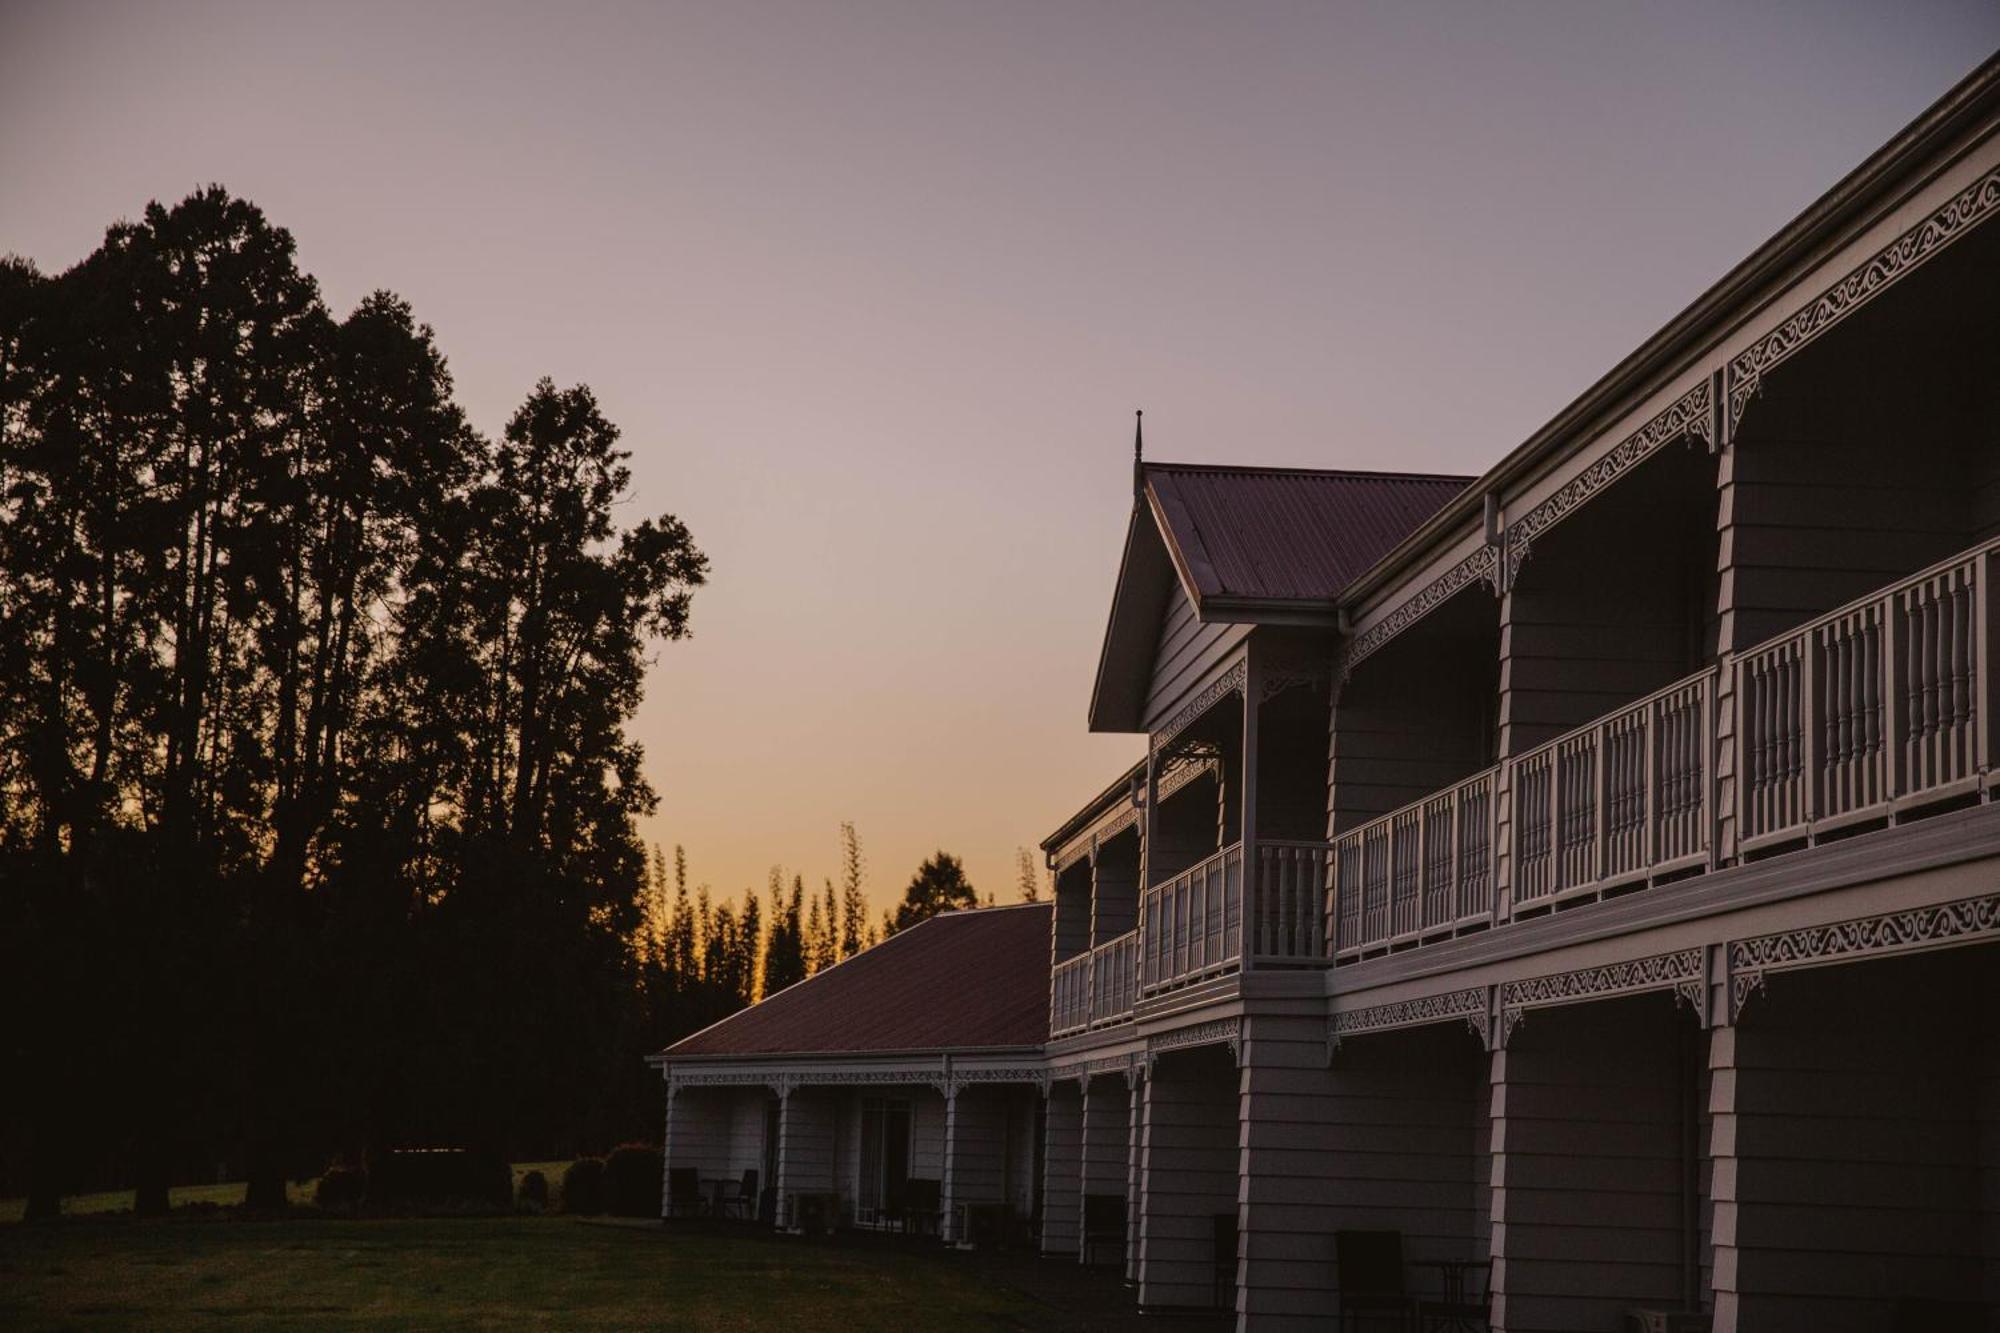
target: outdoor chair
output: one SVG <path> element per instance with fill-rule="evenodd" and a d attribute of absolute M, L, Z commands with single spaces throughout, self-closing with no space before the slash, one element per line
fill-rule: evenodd
<path fill-rule="evenodd" d="M 1233 1308 L 1236 1285 L 1238 1250 L 1237 1215 L 1234 1211 L 1212 1215 L 1213 1251 L 1213 1281 L 1212 1302 L 1217 1309 Z"/>
<path fill-rule="evenodd" d="M 668 1203 L 667 1216 L 671 1218 L 703 1216 L 707 1210 L 707 1201 L 703 1196 L 697 1171 L 690 1167 L 673 1167 L 668 1170 Z"/>
<path fill-rule="evenodd" d="M 1412 1309 L 1405 1279 L 1401 1233 L 1397 1231 L 1338 1231 L 1335 1236 L 1338 1284 L 1338 1326 L 1342 1333 L 1346 1333 L 1353 1318 L 1353 1327 L 1363 1328 L 1369 1320 L 1399 1329 L 1408 1327 Z"/>
<path fill-rule="evenodd" d="M 1428 1265 L 1440 1271 L 1443 1293 L 1440 1299 L 1421 1299 L 1416 1306 L 1418 1333 L 1490 1333 L 1490 1288 L 1491 1260 L 1476 1261 L 1436 1261 Z"/>
<path fill-rule="evenodd" d="M 935 1234 L 939 1224 L 941 1211 L 941 1180 L 912 1177 L 906 1181 L 902 1202 L 902 1228 L 905 1234 L 915 1233 L 920 1235 Z"/>
<path fill-rule="evenodd" d="M 748 1221 L 753 1220 L 759 1200 L 759 1172 L 754 1169 L 746 1169 L 733 1191 L 722 1192 L 719 1201 L 719 1212 L 724 1217 Z"/>
<path fill-rule="evenodd" d="M 1112 1249 L 1116 1261 L 1122 1263 L 1125 1243 L 1126 1213 L 1125 1199 L 1122 1195 L 1106 1194 L 1086 1194 L 1083 1200 L 1083 1227 L 1080 1258 L 1086 1266 L 1092 1263 L 1094 1253 L 1107 1247 Z"/>

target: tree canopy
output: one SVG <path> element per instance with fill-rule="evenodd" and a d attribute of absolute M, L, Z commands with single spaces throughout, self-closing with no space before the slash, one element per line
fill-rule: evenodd
<path fill-rule="evenodd" d="M 939 849 L 922 862 L 906 889 L 902 900 L 888 924 L 885 933 L 894 933 L 943 912 L 978 907 L 979 901 L 959 858 Z"/>

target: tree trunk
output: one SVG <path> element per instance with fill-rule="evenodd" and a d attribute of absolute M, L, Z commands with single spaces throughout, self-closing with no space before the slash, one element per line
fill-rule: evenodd
<path fill-rule="evenodd" d="M 137 1146 L 135 1166 L 135 1190 L 134 1213 L 140 1217 L 161 1217 L 169 1213 L 169 1171 L 165 1153 L 156 1135 L 146 1134 Z"/>
<path fill-rule="evenodd" d="M 24 1218 L 28 1222 L 51 1220 L 60 1216 L 69 1145 L 56 1130 L 56 1109 L 48 1104 L 38 1109 Z M 48 1093 L 45 1088 L 43 1095 L 46 1101 Z"/>

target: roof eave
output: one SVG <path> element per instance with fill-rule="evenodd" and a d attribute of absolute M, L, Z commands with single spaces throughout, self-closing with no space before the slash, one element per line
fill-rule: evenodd
<path fill-rule="evenodd" d="M 1207 598 L 1197 609 L 1199 618 L 1206 623 L 1234 623 L 1329 628 L 1337 626 L 1339 615 L 1338 603 L 1330 599 L 1282 598 L 1218 595 Z"/>

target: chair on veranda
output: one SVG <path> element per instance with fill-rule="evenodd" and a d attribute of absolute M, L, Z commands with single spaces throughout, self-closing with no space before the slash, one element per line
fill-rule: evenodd
<path fill-rule="evenodd" d="M 707 1210 L 707 1202 L 702 1195 L 698 1174 L 694 1167 L 671 1167 L 668 1172 L 668 1218 L 702 1216 Z"/>
<path fill-rule="evenodd" d="M 1233 1308 L 1236 1285 L 1238 1250 L 1238 1230 L 1237 1213 L 1233 1212 L 1212 1214 L 1212 1302 L 1217 1309 Z"/>
<path fill-rule="evenodd" d="M 1083 1227 L 1080 1258 L 1086 1266 L 1092 1263 L 1094 1254 L 1108 1247 L 1112 1250 L 1116 1261 L 1122 1262 L 1125 1242 L 1126 1212 L 1125 1200 L 1122 1195 L 1106 1194 L 1086 1194 L 1083 1200 Z"/>
<path fill-rule="evenodd" d="M 754 1219 L 759 1199 L 759 1172 L 754 1169 L 746 1169 L 734 1189 L 721 1194 L 719 1201 L 721 1216 L 749 1221 Z"/>
<path fill-rule="evenodd" d="M 1407 1327 L 1412 1309 L 1405 1278 L 1401 1233 L 1397 1231 L 1338 1231 L 1335 1236 L 1339 1300 L 1338 1315 L 1340 1333 L 1347 1333 L 1351 1316 L 1357 1329 L 1370 1321 L 1400 1329 Z"/>
<path fill-rule="evenodd" d="M 1490 1333 L 1490 1293 L 1491 1260 L 1475 1261 L 1433 1263 L 1443 1278 L 1443 1295 L 1436 1299 L 1426 1298 L 1417 1302 L 1416 1311 L 1418 1333 Z"/>
<path fill-rule="evenodd" d="M 941 1214 L 941 1180 L 912 1177 L 907 1179 L 903 1193 L 902 1228 L 906 1235 L 913 1230 L 918 1234 L 935 1234 L 939 1226 Z"/>

